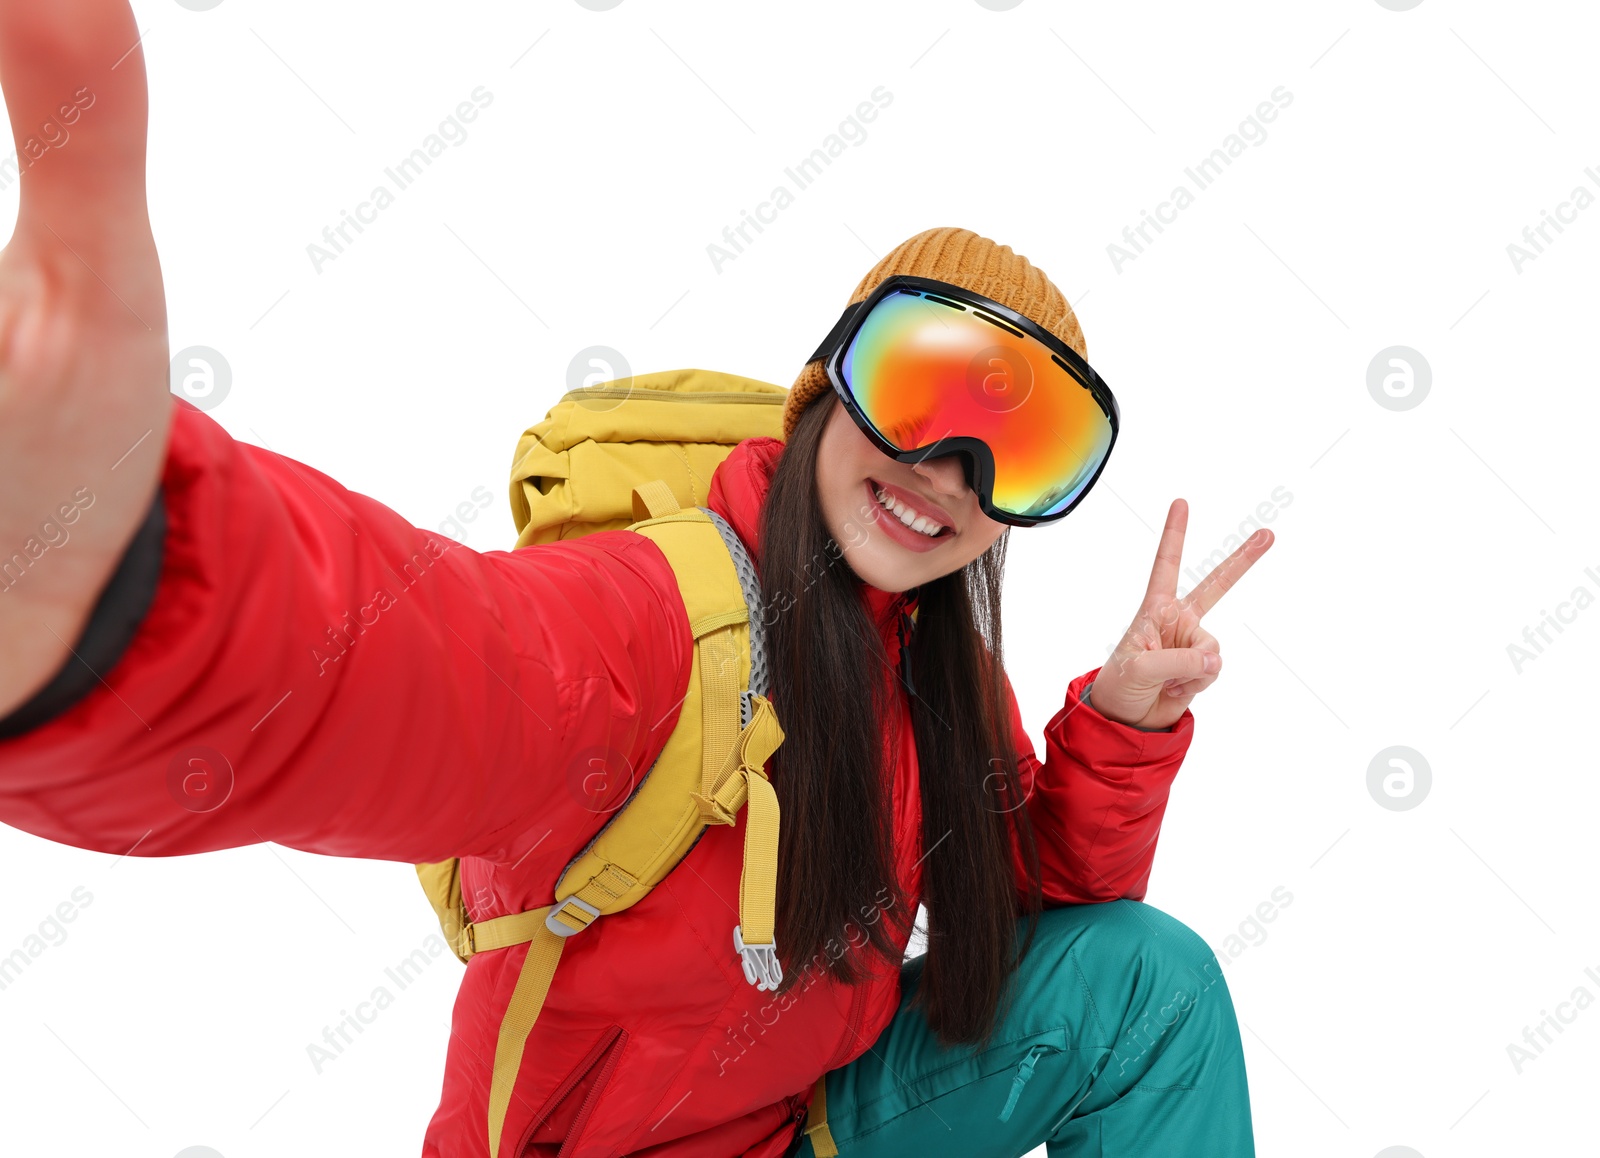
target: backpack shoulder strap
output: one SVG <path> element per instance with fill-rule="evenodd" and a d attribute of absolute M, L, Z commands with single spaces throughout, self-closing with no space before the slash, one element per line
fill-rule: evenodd
<path fill-rule="evenodd" d="M 634 513 L 649 515 L 627 528 L 655 540 L 673 567 L 694 641 L 692 667 L 677 723 L 655 763 L 637 781 L 625 802 L 558 876 L 553 905 L 464 925 L 459 942 L 465 956 L 530 943 L 497 1038 L 487 1120 L 490 1158 L 500 1158 L 504 1119 L 527 1039 L 539 1015 L 567 938 L 585 930 L 595 919 L 635 905 L 675 868 L 711 824 L 736 825 L 738 811 L 747 809 L 739 924 L 731 930 L 748 982 L 763 990 L 774 990 L 783 978 L 774 938 L 779 811 L 764 765 L 784 738 L 769 698 L 762 599 L 752 560 L 730 525 L 708 508 L 681 508 L 664 481 L 633 488 Z"/>
<path fill-rule="evenodd" d="M 459 859 L 453 858 L 446 861 L 416 864 L 415 868 L 424 891 L 439 920 L 451 949 L 464 964 L 474 951 L 522 941 L 498 941 L 502 937 L 521 934 L 522 924 L 490 930 L 484 925 L 473 927 L 462 898 Z M 632 497 L 634 519 L 638 522 L 677 514 L 681 509 L 675 494 L 665 480 L 656 479 L 635 488 Z"/>

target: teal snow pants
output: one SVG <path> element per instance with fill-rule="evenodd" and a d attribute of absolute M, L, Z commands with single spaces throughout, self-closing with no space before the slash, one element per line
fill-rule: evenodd
<path fill-rule="evenodd" d="M 1050 1158 L 1129 1158 L 1169 1154 L 1193 1158 L 1246 1158 L 1255 1154 L 1241 1038 L 1232 1001 L 1216 958 L 1200 936 L 1174 918 L 1142 902 L 1125 901 L 1045 909 L 989 1048 L 941 1047 L 919 1010 L 908 1009 L 926 958 L 918 956 L 903 964 L 901 1009 L 865 1054 L 824 1076 L 826 1129 L 841 1158 L 928 1158 L 946 1154 L 972 1158 L 1022 1158 L 1043 1144 Z M 801 1136 L 794 1158 L 816 1158 L 819 1133 Z"/>

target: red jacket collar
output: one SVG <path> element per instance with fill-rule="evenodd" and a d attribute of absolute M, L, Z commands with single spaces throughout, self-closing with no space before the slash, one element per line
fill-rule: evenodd
<path fill-rule="evenodd" d="M 713 474 L 706 505 L 729 522 L 751 553 L 759 569 L 761 559 L 760 528 L 761 513 L 778 463 L 786 443 L 771 437 L 753 437 L 737 443 Z M 895 619 L 902 608 L 909 611 L 916 605 L 915 596 L 908 592 L 887 592 L 863 582 L 861 588 L 867 607 L 878 623 L 885 624 Z"/>

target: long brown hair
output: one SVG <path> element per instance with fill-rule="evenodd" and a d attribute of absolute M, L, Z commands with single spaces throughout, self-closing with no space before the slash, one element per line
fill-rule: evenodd
<path fill-rule="evenodd" d="M 908 928 L 916 910 L 896 873 L 892 837 L 892 767 L 884 766 L 893 690 L 890 658 L 861 598 L 861 583 L 824 524 L 816 484 L 817 447 L 836 400 L 808 405 L 785 445 L 763 510 L 761 560 L 772 698 L 786 737 L 772 759 L 772 779 L 782 812 L 776 926 L 785 993 L 815 971 L 852 986 L 902 959 L 886 923 Z M 1010 977 L 1031 945 L 1042 905 L 1037 850 L 1020 788 L 1003 679 L 999 601 L 1007 533 L 969 565 L 919 587 L 917 620 L 906 659 L 922 806 L 923 890 L 929 948 L 914 1001 L 941 1042 L 988 1045 Z M 1012 838 L 1030 870 L 1027 887 L 1020 890 L 1012 866 Z M 1026 941 L 1017 947 L 1017 917 L 1028 916 Z"/>

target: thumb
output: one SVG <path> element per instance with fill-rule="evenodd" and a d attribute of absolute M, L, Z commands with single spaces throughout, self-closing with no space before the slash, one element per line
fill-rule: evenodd
<path fill-rule="evenodd" d="M 1160 685 L 1170 680 L 1183 681 L 1202 678 L 1220 671 L 1221 659 L 1219 652 L 1198 647 L 1170 648 L 1147 652 L 1127 663 L 1127 671 L 1134 681 L 1149 687 Z"/>
<path fill-rule="evenodd" d="M 49 225 L 82 254 L 124 217 L 139 222 L 145 213 L 146 81 L 140 35 L 127 0 L 0 0 L 0 78 L 16 147 L 15 171 L 4 175 L 22 184 L 18 234 Z"/>

